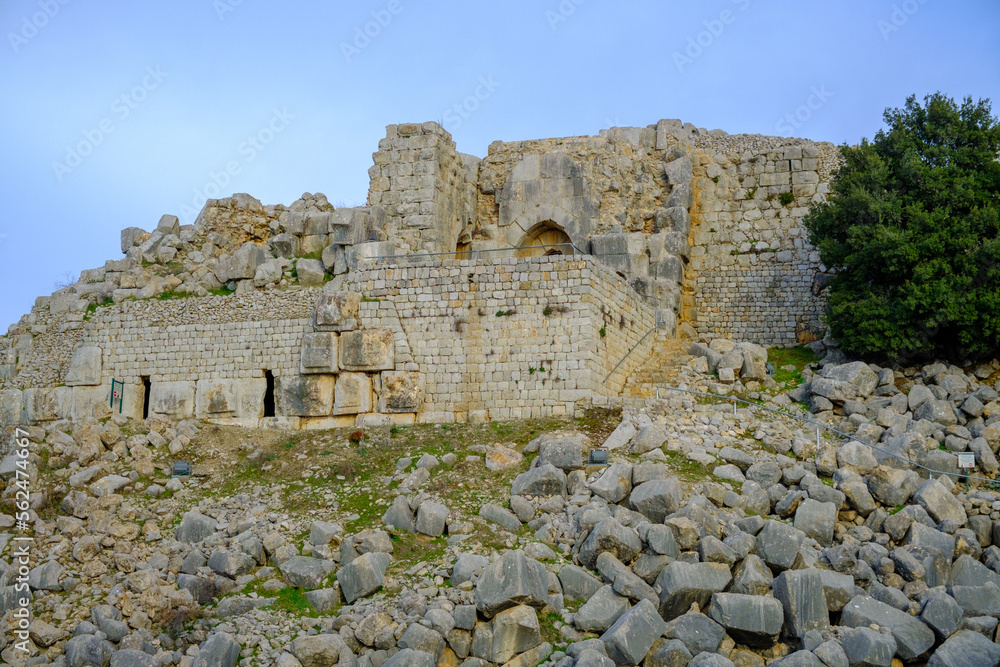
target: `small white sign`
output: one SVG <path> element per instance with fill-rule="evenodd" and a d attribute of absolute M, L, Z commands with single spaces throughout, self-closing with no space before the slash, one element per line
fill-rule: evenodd
<path fill-rule="evenodd" d="M 975 455 L 972 453 L 958 453 L 958 468 L 962 469 L 965 468 L 975 468 Z"/>

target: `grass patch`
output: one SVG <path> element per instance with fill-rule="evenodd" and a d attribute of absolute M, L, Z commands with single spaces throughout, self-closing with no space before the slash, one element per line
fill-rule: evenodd
<path fill-rule="evenodd" d="M 557 627 L 557 623 L 560 627 L 563 623 L 562 615 L 557 612 L 552 612 L 548 613 L 542 613 L 538 614 L 538 619 L 542 640 L 550 643 L 554 646 L 563 646 L 567 643 L 562 637 Z"/>
<path fill-rule="evenodd" d="M 670 451 L 665 451 L 668 467 L 680 477 L 688 481 L 698 481 L 711 480 L 715 479 L 712 469 L 700 463 L 687 459 L 682 453 Z"/>
<path fill-rule="evenodd" d="M 160 294 L 157 298 L 162 301 L 182 299 L 190 298 L 196 296 L 192 293 L 182 292 L 168 291 Z"/>
<path fill-rule="evenodd" d="M 417 534 L 405 533 L 390 536 L 393 544 L 392 563 L 393 567 L 402 570 L 407 569 L 420 562 L 435 560 L 443 555 L 447 546 L 447 540 L 442 537 L 433 538 Z"/>
<path fill-rule="evenodd" d="M 99 303 L 93 303 L 88 305 L 84 317 L 84 321 L 89 321 L 91 316 L 100 308 L 108 307 L 114 305 L 114 300 L 110 296 Z"/>
<path fill-rule="evenodd" d="M 773 380 L 778 384 L 785 383 L 786 389 L 793 389 L 802 383 L 802 372 L 806 366 L 817 361 L 814 353 L 809 348 L 802 346 L 788 348 L 772 348 L 768 350 L 768 360 L 774 368 Z M 796 370 L 786 370 L 784 366 L 794 366 Z"/>
<path fill-rule="evenodd" d="M 218 289 L 210 290 L 209 291 L 210 294 L 218 296 L 228 296 L 235 293 L 235 289 L 230 289 L 225 286 Z"/>

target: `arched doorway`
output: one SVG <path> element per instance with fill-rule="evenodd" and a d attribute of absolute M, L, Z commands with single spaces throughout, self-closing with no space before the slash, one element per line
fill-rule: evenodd
<path fill-rule="evenodd" d="M 570 237 L 554 221 L 546 220 L 532 227 L 518 242 L 518 257 L 530 257 L 552 255 L 570 255 L 575 254 Z"/>

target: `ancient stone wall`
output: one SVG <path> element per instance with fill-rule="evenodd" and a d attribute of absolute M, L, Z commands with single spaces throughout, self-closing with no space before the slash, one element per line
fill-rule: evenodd
<path fill-rule="evenodd" d="M 454 252 L 460 242 L 468 242 L 477 217 L 477 192 L 476 185 L 480 159 L 457 152 L 450 134 L 436 123 L 388 125 L 386 137 L 379 142 L 379 150 L 373 154 L 374 166 L 368 171 L 371 178 L 368 203 L 373 212 L 373 224 L 383 232 L 381 240 L 392 239 L 401 253 Z"/>
<path fill-rule="evenodd" d="M 653 311 L 612 271 L 593 258 L 539 257 L 412 262 L 404 259 L 386 270 L 372 269 L 351 274 L 351 288 L 370 298 L 390 300 L 423 380 L 425 402 L 419 419 L 430 421 L 476 420 L 568 415 L 577 400 L 614 390 L 604 380 L 613 367 L 654 324 Z M 632 369 L 645 359 L 635 354 L 620 370 Z"/>
<path fill-rule="evenodd" d="M 5 420 L 41 422 L 64 417 L 83 418 L 108 406 L 112 379 L 124 382 L 123 414 L 141 418 L 146 402 L 149 413 L 181 418 L 196 417 L 254 426 L 264 422 L 268 373 L 273 381 L 275 423 L 290 427 L 312 428 L 377 423 L 439 422 L 572 415 L 577 400 L 620 391 L 622 381 L 650 355 L 646 347 L 629 356 L 609 383 L 606 377 L 654 325 L 654 313 L 620 276 L 594 257 L 552 257 L 463 260 L 406 259 L 394 263 L 362 261 L 346 280 L 320 288 L 270 289 L 235 295 L 129 301 L 98 308 L 61 350 L 65 361 L 52 381 L 1 393 L 0 412 Z M 52 355 L 42 350 L 37 363 L 23 366 L 26 374 Z M 35 314 L 44 316 L 49 306 L 41 306 Z"/>
<path fill-rule="evenodd" d="M 810 202 L 822 200 L 827 193 L 830 174 L 838 158 L 833 144 L 771 137 L 717 135 L 697 137 L 692 144 L 694 206 L 692 210 L 691 257 L 685 280 L 685 314 L 698 332 L 769 344 L 785 344 L 810 341 L 821 335 L 824 301 L 812 290 L 818 274 L 822 269 L 818 252 L 810 246 L 802 221 Z"/>

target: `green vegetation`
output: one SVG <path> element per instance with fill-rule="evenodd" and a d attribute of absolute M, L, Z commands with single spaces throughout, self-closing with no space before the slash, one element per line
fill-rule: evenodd
<path fill-rule="evenodd" d="M 798 386 L 802 380 L 801 375 L 804 368 L 817 360 L 813 352 L 808 347 L 801 346 L 790 348 L 772 348 L 768 350 L 768 359 L 775 369 L 772 379 L 779 384 L 785 383 L 785 389 L 792 389 Z M 796 370 L 787 370 L 787 366 L 794 366 Z"/>
<path fill-rule="evenodd" d="M 164 301 L 169 300 L 173 300 L 189 298 L 195 296 L 195 294 L 186 292 L 180 292 L 168 291 L 160 294 L 158 299 Z"/>
<path fill-rule="evenodd" d="M 510 316 L 515 314 L 515 310 L 509 310 L 505 311 L 503 310 L 498 310 L 496 314 L 497 317 L 503 317 Z"/>
<path fill-rule="evenodd" d="M 792 192 L 782 192 L 779 197 L 779 203 L 783 206 L 789 206 L 794 202 L 795 198 Z"/>
<path fill-rule="evenodd" d="M 209 293 L 214 295 L 221 296 L 227 296 L 235 293 L 235 289 L 230 289 L 223 285 L 220 289 L 209 290 Z"/>
<path fill-rule="evenodd" d="M 855 147 L 841 146 L 842 165 L 833 178 L 828 202 L 814 205 L 804 222 L 824 264 L 837 272 L 829 287 L 828 324 L 845 351 L 876 360 L 942 357 L 955 362 L 995 355 L 1000 347 L 1000 180 L 1000 125 L 991 112 L 990 101 L 967 98 L 960 104 L 940 93 L 925 97 L 923 106 L 911 95 L 902 109 L 886 109 L 884 118 L 887 128 Z"/>
<path fill-rule="evenodd" d="M 371 298 L 363 296 L 361 299 L 362 304 L 363 303 L 379 303 L 381 299 L 375 298 Z"/>
<path fill-rule="evenodd" d="M 88 305 L 84 317 L 84 321 L 89 321 L 90 317 L 96 312 L 98 308 L 102 308 L 114 305 L 114 300 L 110 296 L 99 303 L 93 303 Z"/>

